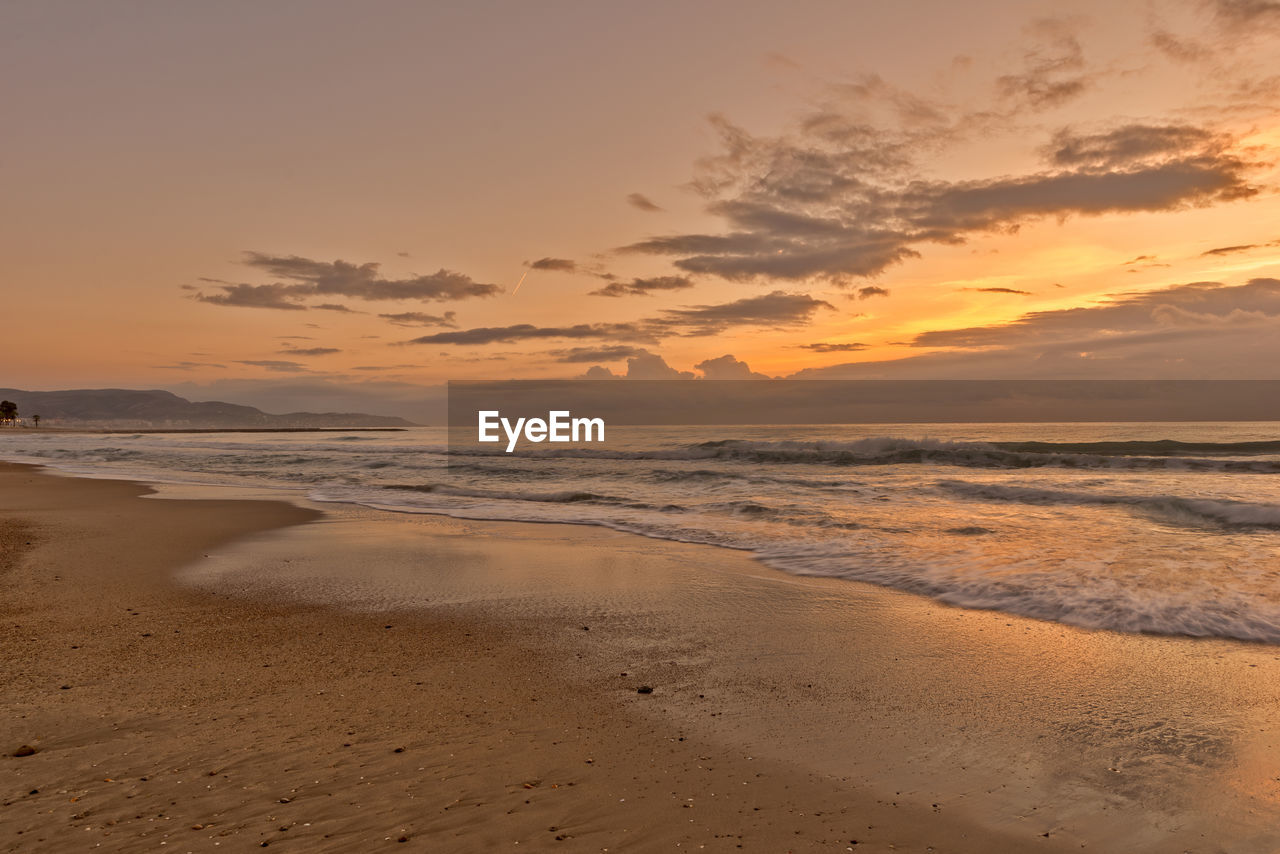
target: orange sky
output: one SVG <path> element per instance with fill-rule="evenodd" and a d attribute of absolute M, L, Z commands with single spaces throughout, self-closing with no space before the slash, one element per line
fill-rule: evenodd
<path fill-rule="evenodd" d="M 597 364 L 615 374 L 684 370 L 728 353 L 770 377 L 853 363 L 853 375 L 1026 374 L 1028 364 L 1097 375 L 1232 375 L 1245 336 L 1264 349 L 1279 337 L 1280 297 L 1265 281 L 1280 274 L 1280 215 L 1274 163 L 1280 128 L 1280 3 L 1199 0 L 1182 3 L 844 3 L 458 4 L 305 2 L 261 4 L 12 3 L 0 10 L 0 108 L 6 118 L 0 266 L 6 319 L 1 386 L 37 389 L 97 386 L 157 387 L 262 405 L 279 389 L 385 389 L 389 399 L 450 379 L 580 375 Z M 1062 313 L 1149 294 L 1133 312 Z M 981 354 L 958 338 L 928 333 L 982 328 Z M 439 289 L 443 269 L 476 286 L 471 294 Z M 384 317 L 417 313 L 442 321 L 413 327 Z M 337 274 L 336 261 L 376 268 Z M 624 296 L 591 295 L 613 284 Z"/>

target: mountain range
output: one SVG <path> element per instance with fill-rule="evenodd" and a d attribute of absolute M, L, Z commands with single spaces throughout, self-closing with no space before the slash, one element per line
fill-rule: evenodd
<path fill-rule="evenodd" d="M 19 416 L 29 425 L 33 416 L 40 416 L 40 426 L 59 427 L 154 428 L 252 428 L 275 429 L 304 428 L 407 427 L 416 425 L 404 418 L 356 413 L 324 413 L 298 412 L 283 414 L 268 414 L 254 407 L 216 401 L 193 402 L 165 390 L 89 389 L 50 391 L 28 391 L 0 387 L 0 398 L 17 403 Z"/>

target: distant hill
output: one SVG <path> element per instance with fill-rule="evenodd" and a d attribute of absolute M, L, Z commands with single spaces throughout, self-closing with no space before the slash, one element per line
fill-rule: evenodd
<path fill-rule="evenodd" d="M 354 413 L 308 413 L 269 414 L 253 407 L 215 401 L 194 402 L 162 390 L 90 389 L 39 392 L 0 388 L 0 398 L 17 403 L 19 416 L 29 425 L 31 416 L 39 414 L 41 427 L 176 428 L 308 428 L 407 427 L 416 425 L 402 418 Z"/>

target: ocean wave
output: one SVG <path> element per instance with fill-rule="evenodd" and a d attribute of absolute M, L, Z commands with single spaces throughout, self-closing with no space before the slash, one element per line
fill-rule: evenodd
<path fill-rule="evenodd" d="M 1169 591 L 1147 585 L 1139 586 L 1095 573 L 1033 572 L 984 572 L 962 563 L 942 562 L 931 565 L 909 565 L 897 560 L 869 561 L 864 555 L 842 554 L 821 547 L 789 553 L 762 553 L 764 563 L 793 574 L 845 578 L 920 594 L 957 607 L 996 611 L 1086 628 L 1134 633 L 1197 637 L 1215 637 L 1280 644 L 1280 605 L 1252 594 L 1205 582 L 1187 590 Z"/>
<path fill-rule="evenodd" d="M 1171 495 L 1134 495 L 1082 492 L 1034 487 L 952 481 L 938 481 L 937 486 L 950 493 L 973 499 L 1012 502 L 1035 505 L 1122 506 L 1143 510 L 1166 521 L 1181 524 L 1214 525 L 1218 527 L 1280 529 L 1280 505 L 1260 504 L 1222 499 L 1191 498 Z"/>
<path fill-rule="evenodd" d="M 1172 456 L 1192 454 L 1223 455 L 1243 455 L 1280 454 L 1280 441 L 1266 440 L 1227 442 L 1192 442 L 1173 440 L 1130 440 L 1126 441 L 1058 442 L 1029 441 L 1025 442 L 993 442 L 998 447 L 1012 451 L 1036 453 L 1071 453 L 1117 455 Z"/>
<path fill-rule="evenodd" d="M 1239 473 L 1280 473 L 1280 459 L 1238 459 L 1184 456 L 1167 449 L 1176 446 L 1185 449 L 1198 446 L 1194 443 L 1091 443 L 1100 446 L 1124 445 L 1128 451 L 1111 453 L 1090 453 L 1074 451 L 1090 444 L 1014 443 L 972 442 L 878 437 L 849 441 L 760 441 L 721 439 L 661 450 L 576 448 L 534 449 L 521 453 L 524 460 L 557 460 L 566 459 L 660 461 L 721 461 L 778 464 L 820 464 L 842 466 L 871 466 L 927 464 L 980 468 L 1071 468 L 1080 469 L 1201 471 Z M 500 450 L 453 449 L 452 456 L 504 456 Z M 1254 448 L 1275 443 L 1243 443 L 1207 444 L 1222 453 L 1241 445 Z M 1161 455 L 1135 455 L 1141 447 L 1166 449 Z M 689 477 L 706 477 L 703 472 Z"/>
<path fill-rule="evenodd" d="M 627 498 L 583 490 L 564 490 L 549 492 L 532 492 L 455 486 L 446 484 L 391 484 L 380 488 L 386 490 L 488 500 L 553 504 L 589 504 L 610 505 L 636 509 L 656 509 L 670 512 L 674 509 L 684 509 L 672 504 L 660 505 L 636 501 Z M 385 503 L 395 503 L 385 498 Z"/>
<path fill-rule="evenodd" d="M 1280 605 L 1254 594 L 1231 588 L 1229 578 L 1218 584 L 1207 581 L 1184 590 L 1167 591 L 1154 579 L 1119 578 L 1095 571 L 1087 560 L 1074 567 L 1059 565 L 1050 570 L 1033 568 L 1012 571 L 1004 565 L 993 568 L 963 556 L 925 558 L 901 553 L 875 538 L 876 531 L 836 532 L 828 539 L 762 543 L 736 531 L 704 526 L 705 517 L 677 516 L 664 523 L 644 516 L 560 516 L 551 506 L 522 503 L 507 504 L 415 506 L 384 503 L 368 494 L 362 499 L 340 498 L 384 511 L 436 514 L 469 519 L 593 525 L 662 540 L 709 545 L 747 551 L 767 566 L 792 575 L 828 577 L 868 583 L 925 596 L 956 607 L 995 611 L 1085 628 L 1172 636 L 1211 637 L 1280 644 Z M 948 529 L 947 533 L 963 536 L 994 535 L 990 529 L 970 526 Z"/>

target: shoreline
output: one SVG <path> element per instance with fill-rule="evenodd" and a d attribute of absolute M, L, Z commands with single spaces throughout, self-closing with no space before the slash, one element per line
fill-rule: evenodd
<path fill-rule="evenodd" d="M 161 841 L 199 851 L 248 842 L 311 851 L 350 851 L 406 840 L 408 850 L 488 851 L 519 844 L 584 851 L 655 850 L 703 844 L 709 850 L 892 850 L 983 851 L 1054 850 L 1054 840 L 1011 836 L 977 826 L 960 813 L 892 800 L 781 758 L 749 757 L 734 740 L 698 731 L 642 703 L 653 698 L 605 684 L 552 651 L 569 647 L 550 634 L 531 644 L 521 634 L 533 625 L 447 609 L 413 613 L 353 613 L 327 607 L 251 600 L 182 587 L 171 580 L 175 568 L 234 544 L 307 531 L 320 514 L 285 503 L 218 499 L 136 501 L 153 490 L 128 481 L 52 476 L 30 466 L 0 464 L 0 510 L 4 541 L 6 711 L 0 851 L 61 851 L 98 841 L 118 851 L 151 850 Z M 24 743 L 38 749 L 34 756 L 9 756 Z"/>
<path fill-rule="evenodd" d="M 105 434 L 198 434 L 221 433 L 337 433 L 360 432 L 404 432 L 412 427 L 255 427 L 167 428 L 143 428 L 131 429 L 125 428 L 63 427 L 54 426 L 38 427 L 21 426 L 7 428 L 39 434 L 46 433 L 63 435 L 72 434 L 100 435 Z"/>

